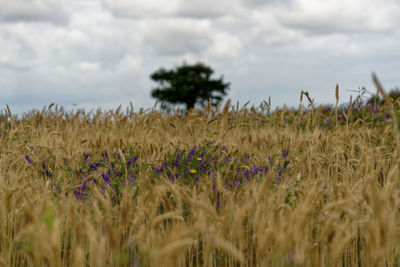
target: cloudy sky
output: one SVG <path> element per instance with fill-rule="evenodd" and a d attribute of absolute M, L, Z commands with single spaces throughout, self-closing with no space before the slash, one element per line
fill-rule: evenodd
<path fill-rule="evenodd" d="M 307 90 L 318 104 L 335 103 L 334 89 L 337 82 L 340 87 L 341 102 L 348 101 L 350 94 L 357 95 L 348 91 L 364 86 L 371 91 L 375 90 L 371 80 L 371 72 L 375 71 L 387 90 L 400 85 L 400 2 L 395 0 L 167 0 L 0 0 L 0 102 L 2 110 L 8 103 L 13 113 L 23 113 L 35 108 L 40 109 L 53 102 L 67 109 L 84 108 L 88 110 L 100 108 L 105 109 L 115 108 L 121 104 L 126 108 L 131 101 L 136 109 L 152 107 L 155 101 L 149 94 L 155 85 L 148 76 L 161 67 L 173 68 L 185 61 L 190 64 L 201 61 L 215 69 L 215 79 L 224 74 L 224 81 L 232 83 L 227 97 L 242 104 L 248 101 L 257 106 L 271 95 L 272 106 L 298 106 L 300 90 Z"/>

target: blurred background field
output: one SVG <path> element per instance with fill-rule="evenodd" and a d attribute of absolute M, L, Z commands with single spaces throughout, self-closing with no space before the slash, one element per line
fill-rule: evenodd
<path fill-rule="evenodd" d="M 312 98 L 307 92 L 301 92 L 302 101 L 298 109 L 270 109 L 270 103 L 265 101 L 257 107 L 240 106 L 229 102 L 215 107 L 210 105 L 201 110 L 192 109 L 187 112 L 150 110 L 133 113 L 133 108 L 91 112 L 80 110 L 68 112 L 53 104 L 40 111 L 31 111 L 18 118 L 6 107 L 0 115 L 0 210 L 0 265 L 5 266 L 339 266 L 398 266 L 400 207 L 397 130 L 394 126 L 398 115 L 397 97 L 382 99 L 375 96 L 360 96 L 340 106 L 314 106 Z"/>

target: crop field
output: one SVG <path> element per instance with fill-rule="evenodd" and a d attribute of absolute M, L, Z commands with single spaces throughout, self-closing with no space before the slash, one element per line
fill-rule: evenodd
<path fill-rule="evenodd" d="M 399 266 L 400 246 L 400 210 L 398 104 L 394 101 L 377 102 L 359 97 L 340 106 L 314 106 L 308 93 L 302 92 L 302 103 L 298 109 L 270 109 L 270 104 L 265 102 L 258 107 L 246 108 L 226 103 L 218 107 L 207 107 L 201 111 L 194 110 L 187 113 L 134 110 L 132 106 L 122 112 L 120 108 L 106 112 L 65 111 L 54 104 L 39 111 L 30 111 L 17 119 L 6 106 L 0 117 L 0 266 Z"/>

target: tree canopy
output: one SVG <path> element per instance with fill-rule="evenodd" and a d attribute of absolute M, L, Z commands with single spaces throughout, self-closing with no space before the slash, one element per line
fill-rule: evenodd
<path fill-rule="evenodd" d="M 194 108 L 197 103 L 204 107 L 208 102 L 211 97 L 212 106 L 216 106 L 223 98 L 226 94 L 227 89 L 229 89 L 230 83 L 223 83 L 223 75 L 218 79 L 212 79 L 211 77 L 214 72 L 212 68 L 202 63 L 197 63 L 193 65 L 188 65 L 184 63 L 183 65 L 170 70 L 162 68 L 151 74 L 151 79 L 158 83 L 158 87 L 152 89 L 151 96 L 161 101 L 164 101 L 173 104 L 185 104 L 187 110 Z"/>

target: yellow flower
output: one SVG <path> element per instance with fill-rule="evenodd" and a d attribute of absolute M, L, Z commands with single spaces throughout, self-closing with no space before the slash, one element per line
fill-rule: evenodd
<path fill-rule="evenodd" d="M 197 160 L 200 161 L 203 159 L 200 157 L 198 157 Z"/>
<path fill-rule="evenodd" d="M 197 172 L 195 169 L 191 169 L 190 172 L 191 173 L 193 174 Z"/>

